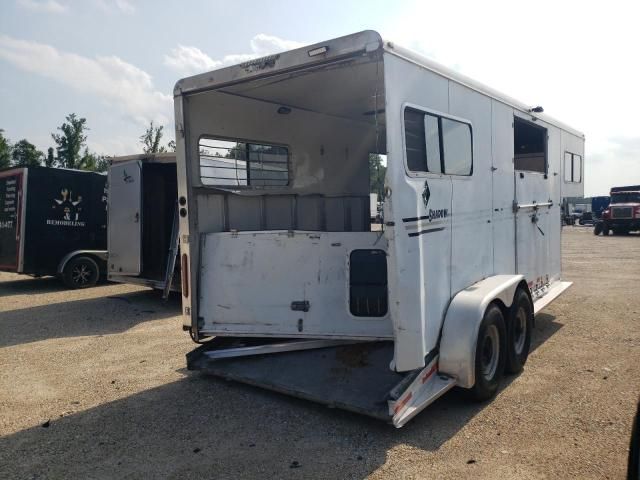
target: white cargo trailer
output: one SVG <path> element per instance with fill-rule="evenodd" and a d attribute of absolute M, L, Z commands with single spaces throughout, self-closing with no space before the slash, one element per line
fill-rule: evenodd
<path fill-rule="evenodd" d="M 535 314 L 571 285 L 561 280 L 560 211 L 563 164 L 567 152 L 583 158 L 584 135 L 526 105 L 383 39 L 376 32 L 367 31 L 180 80 L 174 89 L 176 129 L 184 326 L 196 341 L 214 337 L 188 356 L 188 367 L 384 419 L 399 427 L 453 386 L 471 389 L 479 400 L 494 395 L 504 372 L 520 372 L 527 358 Z M 371 231 L 368 159 L 370 153 L 387 155 L 383 232 Z"/>
<path fill-rule="evenodd" d="M 108 172 L 108 183 L 110 192 L 108 210 L 108 277 L 110 281 L 143 285 L 156 289 L 164 290 L 166 296 L 170 290 L 178 291 L 180 287 L 179 269 L 174 268 L 178 246 L 176 161 L 174 153 L 162 153 L 114 157 Z"/>

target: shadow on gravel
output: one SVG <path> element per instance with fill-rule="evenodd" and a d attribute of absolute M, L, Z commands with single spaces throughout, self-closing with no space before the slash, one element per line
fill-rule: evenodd
<path fill-rule="evenodd" d="M 545 342 L 552 336 L 556 334 L 564 325 L 556 321 L 554 316 L 546 313 L 540 313 L 535 316 L 535 328 L 534 328 L 531 342 L 530 351 L 532 352 Z"/>
<path fill-rule="evenodd" d="M 170 317 L 181 314 L 180 299 L 172 296 L 167 303 L 162 301 L 160 293 L 152 290 L 146 290 L 85 300 L 72 301 L 15 310 L 0 312 L 0 347 L 22 344 L 52 338 L 60 338 L 93 335 L 111 334 L 125 331 L 142 322 Z"/>
<path fill-rule="evenodd" d="M 48 428 L 37 426 L 0 439 L 0 460 L 9 478 L 257 478 L 365 478 L 385 464 L 389 450 L 401 444 L 427 451 L 437 450 L 489 404 L 472 403 L 461 390 L 453 390 L 424 411 L 402 429 L 398 430 L 379 421 L 244 385 L 187 372 L 183 379 L 116 401 L 60 418 L 52 418 Z M 532 347 L 537 348 L 562 327 L 551 315 L 539 315 Z M 506 377 L 504 389 L 517 377 Z M 74 399 L 70 398 L 69 410 L 82 408 L 71 403 Z M 464 466 L 468 459 L 462 457 L 457 460 Z"/>
<path fill-rule="evenodd" d="M 50 293 L 68 290 L 64 285 L 61 280 L 55 277 L 44 277 L 36 278 L 25 276 L 15 280 L 0 282 L 0 297 L 19 295 L 26 295 Z M 94 289 L 108 284 L 105 282 L 99 282 Z"/>

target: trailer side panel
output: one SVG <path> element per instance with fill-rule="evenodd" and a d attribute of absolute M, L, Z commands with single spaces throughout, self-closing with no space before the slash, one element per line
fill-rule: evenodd
<path fill-rule="evenodd" d="M 106 176 L 88 172 L 80 172 L 61 169 L 29 168 L 26 210 L 24 258 L 24 273 L 39 275 L 55 275 L 60 260 L 68 253 L 77 250 L 106 250 Z"/>

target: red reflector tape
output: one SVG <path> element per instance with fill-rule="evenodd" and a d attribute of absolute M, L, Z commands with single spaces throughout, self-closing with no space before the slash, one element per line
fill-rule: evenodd
<path fill-rule="evenodd" d="M 181 281 L 182 293 L 184 297 L 189 297 L 189 278 L 188 257 L 186 253 L 182 254 L 181 261 Z"/>
<path fill-rule="evenodd" d="M 409 392 L 407 396 L 402 400 L 398 402 L 394 408 L 394 414 L 397 414 L 399 410 L 403 408 L 413 396 L 412 392 Z"/>
<path fill-rule="evenodd" d="M 435 364 L 422 376 L 421 381 L 424 384 L 437 370 L 438 365 L 436 364 Z"/>

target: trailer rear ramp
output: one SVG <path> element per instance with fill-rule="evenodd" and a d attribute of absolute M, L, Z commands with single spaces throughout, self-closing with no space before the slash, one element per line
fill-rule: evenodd
<path fill-rule="evenodd" d="M 389 365 L 393 357 L 393 342 L 363 342 L 333 345 L 305 350 L 291 351 L 227 358 L 216 358 L 219 352 L 233 350 L 232 356 L 241 348 L 253 349 L 271 344 L 284 345 L 292 340 L 274 339 L 266 343 L 264 339 L 218 337 L 186 355 L 188 370 L 199 370 L 214 376 L 255 386 L 368 416 L 391 423 L 400 428 L 415 415 L 455 385 L 455 379 L 437 374 L 437 355 L 428 361 L 425 368 L 406 373 L 398 373 L 391 370 Z"/>

